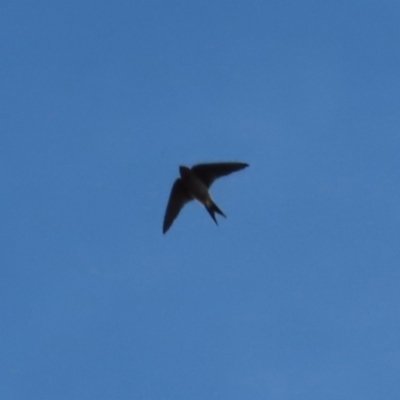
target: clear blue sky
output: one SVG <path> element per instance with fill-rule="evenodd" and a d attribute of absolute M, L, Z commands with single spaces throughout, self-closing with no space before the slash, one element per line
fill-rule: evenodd
<path fill-rule="evenodd" d="M 0 179 L 1 185 L 0 294 L 0 398 L 9 400 L 242 399 L 277 400 L 400 399 L 400 3 L 395 1 L 49 1 L 3 0 L 0 7 Z M 168 233 L 162 236 L 162 221 L 172 182 L 178 177 L 178 166 L 208 161 L 244 161 L 251 167 L 217 182 L 211 189 L 216 202 L 227 215 L 217 228 L 205 210 L 196 203 L 188 205 Z"/>

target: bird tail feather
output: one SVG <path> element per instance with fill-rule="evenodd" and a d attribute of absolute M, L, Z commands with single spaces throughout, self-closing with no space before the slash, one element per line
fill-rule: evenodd
<path fill-rule="evenodd" d="M 215 213 L 216 213 L 221 215 L 226 218 L 226 216 L 218 206 L 212 201 L 212 203 L 211 204 L 206 206 L 206 208 L 208 212 L 216 224 L 218 225 L 217 218 L 216 220 Z"/>

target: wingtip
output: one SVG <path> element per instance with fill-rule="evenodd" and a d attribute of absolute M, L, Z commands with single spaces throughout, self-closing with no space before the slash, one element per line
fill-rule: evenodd
<path fill-rule="evenodd" d="M 240 165 L 240 169 L 242 169 L 246 168 L 250 166 L 248 163 L 242 162 L 237 162 L 238 165 Z"/>

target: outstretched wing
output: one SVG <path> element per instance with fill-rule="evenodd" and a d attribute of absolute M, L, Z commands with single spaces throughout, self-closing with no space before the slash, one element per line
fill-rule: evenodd
<path fill-rule="evenodd" d="M 181 179 L 177 179 L 174 184 L 172 188 L 168 203 L 165 214 L 163 226 L 163 233 L 165 234 L 171 226 L 181 210 L 186 203 L 193 199 L 187 191 Z"/>
<path fill-rule="evenodd" d="M 192 171 L 203 181 L 205 185 L 209 188 L 216 178 L 228 175 L 232 173 L 243 169 L 249 166 L 247 163 L 235 162 L 222 162 L 220 163 L 215 163 L 199 164 L 192 167 Z"/>

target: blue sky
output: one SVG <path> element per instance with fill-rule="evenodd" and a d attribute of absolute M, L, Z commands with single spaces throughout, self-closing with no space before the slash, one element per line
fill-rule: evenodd
<path fill-rule="evenodd" d="M 0 398 L 21 400 L 120 399 L 394 399 L 400 397 L 400 233 L 400 113 L 400 3 L 393 1 L 116 1 L 3 1 L 0 7 L 0 179 L 1 183 L 0 278 Z M 160 231 L 171 185 L 178 175 L 178 166 L 210 161 L 244 161 L 251 167 L 218 181 L 211 190 L 215 200 L 228 217 L 217 227 L 199 204 L 188 204 L 165 237 Z"/>

